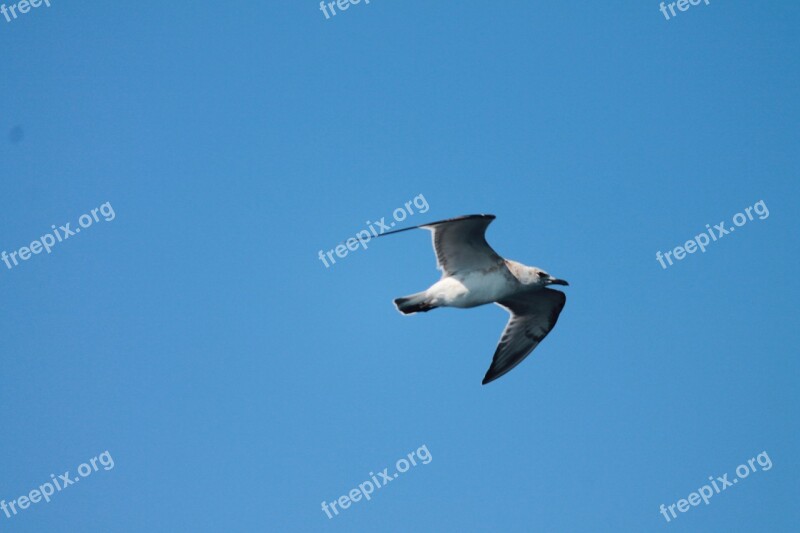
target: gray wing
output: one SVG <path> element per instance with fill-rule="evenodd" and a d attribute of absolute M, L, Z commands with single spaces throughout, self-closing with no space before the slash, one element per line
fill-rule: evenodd
<path fill-rule="evenodd" d="M 511 313 L 509 321 L 501 337 L 491 364 L 481 384 L 486 384 L 502 376 L 510 371 L 529 355 L 551 330 L 555 325 L 566 301 L 565 293 L 549 289 L 542 289 L 537 291 L 496 302 Z"/>
<path fill-rule="evenodd" d="M 485 238 L 485 233 L 488 226 L 496 217 L 492 215 L 470 215 L 419 226 L 432 231 L 433 246 L 437 259 L 437 266 L 446 277 L 461 271 L 485 270 L 504 264 L 504 260 L 489 246 Z"/>

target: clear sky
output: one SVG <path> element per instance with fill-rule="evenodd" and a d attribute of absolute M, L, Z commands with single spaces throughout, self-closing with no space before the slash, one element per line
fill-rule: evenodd
<path fill-rule="evenodd" d="M 8 517 L 0 511 L 0 531 L 72 531 L 796 531 L 800 477 L 798 414 L 798 184 L 799 4 L 705 1 L 667 20 L 656 2 L 450 2 L 370 0 L 326 19 L 317 2 L 51 2 L 0 24 L 0 251 L 17 252 L 18 266 L 0 266 L 3 315 L 0 381 L 0 501 L 16 501 L 66 471 L 81 481 Z M 396 228 L 473 213 L 495 213 L 487 239 L 500 254 L 568 279 L 567 304 L 554 331 L 519 367 L 486 387 L 480 384 L 508 315 L 495 305 L 401 317 L 391 299 L 425 289 L 438 278 L 428 232 L 414 231 L 372 241 L 327 268 L 318 257 L 421 194 L 425 204 Z M 771 464 L 668 521 L 658 507 L 674 504 L 765 451 Z M 678 246 L 762 200 L 769 212 L 677 261 Z M 419 449 L 423 460 L 366 499 L 338 505 L 339 498 Z M 36 255 L 19 251 L 60 225 L 92 224 Z M 115 465 L 80 478 L 77 468 L 106 451 Z M 662 268 L 655 255 L 669 251 L 675 264 Z M 337 500 L 331 519 L 320 506 Z"/>

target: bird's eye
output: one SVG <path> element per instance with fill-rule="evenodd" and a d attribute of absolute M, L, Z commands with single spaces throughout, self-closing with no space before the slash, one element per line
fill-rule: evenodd
<path fill-rule="evenodd" d="M 543 272 L 539 272 L 538 275 L 541 278 L 545 278 L 549 275 Z"/>

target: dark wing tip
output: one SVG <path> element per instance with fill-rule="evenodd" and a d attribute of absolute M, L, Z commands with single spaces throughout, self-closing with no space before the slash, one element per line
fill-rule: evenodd
<path fill-rule="evenodd" d="M 506 368 L 499 371 L 495 366 L 493 361 L 486 373 L 483 379 L 481 384 L 485 385 L 501 377 L 507 373 L 512 369 L 510 368 Z"/>
<path fill-rule="evenodd" d="M 469 219 L 484 219 L 490 222 L 496 218 L 496 216 L 491 214 L 476 214 L 472 215 L 467 215 L 433 222 L 409 227 L 380 233 L 376 236 L 378 237 L 421 228 L 426 229 L 442 224 Z"/>
<path fill-rule="evenodd" d="M 482 219 L 493 220 L 497 217 L 492 214 L 474 214 L 470 215 L 466 215 L 438 221 L 426 224 L 424 226 L 428 227 L 440 224 L 449 223 L 456 221 L 471 219 Z"/>
<path fill-rule="evenodd" d="M 510 369 L 500 373 L 492 371 L 492 367 L 490 367 L 483 379 L 481 385 L 485 385 L 501 377 L 507 373 Z"/>

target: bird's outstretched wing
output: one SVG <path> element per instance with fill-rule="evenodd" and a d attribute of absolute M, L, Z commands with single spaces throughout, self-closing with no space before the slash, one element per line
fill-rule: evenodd
<path fill-rule="evenodd" d="M 555 325 L 566 301 L 565 293 L 549 289 L 542 289 L 499 301 L 496 303 L 507 309 L 511 314 L 509 321 L 501 337 L 491 365 L 481 383 L 486 384 L 502 376 L 511 370 L 529 355 L 551 330 Z"/>
<path fill-rule="evenodd" d="M 431 230 L 434 250 L 437 258 L 437 267 L 442 271 L 444 276 L 449 276 L 461 271 L 485 270 L 504 265 L 504 261 L 488 244 L 485 238 L 485 233 L 488 226 L 496 217 L 492 215 L 478 214 L 480 215 L 469 215 L 388 232 L 380 236 L 418 228 Z"/>

